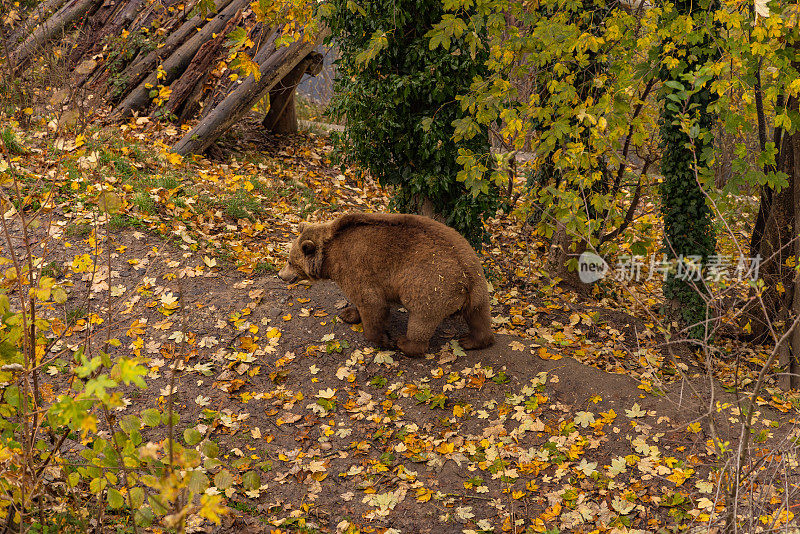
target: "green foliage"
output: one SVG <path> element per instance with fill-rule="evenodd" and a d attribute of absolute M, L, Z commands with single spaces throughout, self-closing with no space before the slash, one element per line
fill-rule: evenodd
<path fill-rule="evenodd" d="M 710 165 L 713 161 L 713 145 L 712 128 L 717 117 L 712 108 L 717 96 L 710 90 L 712 77 L 704 65 L 715 58 L 710 30 L 714 28 L 712 20 L 702 21 L 716 5 L 712 0 L 705 5 L 696 6 L 696 15 L 691 12 L 693 4 L 678 2 L 674 11 L 666 10 L 663 16 L 663 26 L 682 26 L 693 23 L 702 29 L 689 36 L 680 33 L 664 42 L 662 48 L 669 48 L 672 54 L 683 58 L 669 67 L 663 66 L 660 75 L 664 83 L 662 92 L 663 100 L 660 128 L 662 150 L 661 169 L 664 178 L 660 188 L 662 213 L 664 218 L 664 248 L 667 258 L 678 261 L 676 272 L 669 272 L 664 285 L 664 294 L 667 299 L 677 303 L 683 322 L 691 327 L 690 336 L 700 338 L 706 331 L 705 322 L 708 312 L 707 299 L 708 289 L 702 279 L 687 280 L 687 259 L 703 265 L 714 252 L 716 244 L 711 211 L 707 204 L 703 181 L 710 173 Z"/>
<path fill-rule="evenodd" d="M 0 142 L 11 155 L 25 154 L 25 149 L 15 133 L 10 127 L 5 127 L 0 133 Z"/>
<path fill-rule="evenodd" d="M 648 11 L 639 19 L 618 4 L 597 0 L 582 4 L 545 0 L 534 6 L 500 0 L 449 0 L 444 4 L 448 13 L 432 34 L 432 44 L 447 44 L 449 39 L 486 33 L 487 40 L 469 40 L 477 57 L 485 59 L 486 72 L 474 77 L 469 92 L 458 97 L 466 116 L 456 124 L 456 139 L 469 138 L 481 128 L 497 124 L 505 152 L 492 156 L 488 152 L 460 153 L 463 175 L 471 191 L 493 183 L 512 190 L 508 175 L 510 155 L 521 150 L 535 153 L 518 171 L 528 178 L 523 205 L 519 206 L 518 215 L 538 222 L 538 232 L 549 238 L 559 220 L 575 241 L 585 240 L 590 247 L 600 247 L 621 226 L 627 226 L 626 213 L 639 183 L 646 188 L 648 177 L 634 174 L 624 157 L 646 145 L 648 133 L 654 131 L 655 115 L 647 108 L 639 105 L 652 88 L 652 75 L 641 51 L 648 37 L 639 38 L 635 32 L 653 22 Z"/>
<path fill-rule="evenodd" d="M 321 10 L 341 51 L 336 93 L 329 112 L 336 119 L 347 119 L 344 134 L 335 136 L 336 145 L 344 160 L 356 163 L 369 170 L 384 186 L 394 186 L 394 206 L 401 211 L 419 211 L 425 202 L 477 246 L 485 236 L 481 220 L 496 210 L 498 193 L 494 184 L 481 180 L 487 166 L 475 166 L 469 177 L 462 172 L 461 160 L 473 154 L 489 154 L 487 126 L 472 128 L 469 137 L 454 138 L 454 127 L 469 118 L 456 101 L 457 95 L 466 91 L 473 79 L 485 74 L 486 50 L 476 44 L 483 40 L 480 33 L 466 35 L 452 17 L 443 19 L 442 4 L 437 0 L 373 0 L 357 2 L 350 0 L 332 0 Z M 430 38 L 429 31 L 441 26 L 448 36 Z"/>
<path fill-rule="evenodd" d="M 24 243 L 23 261 L 4 271 L 4 288 L 0 296 L 0 471 L 0 516 L 9 529 L 37 532 L 81 532 L 89 529 L 90 520 L 104 515 L 113 516 L 122 532 L 158 522 L 169 529 L 184 531 L 187 514 L 196 514 L 217 523 L 225 509 L 220 495 L 205 494 L 211 483 L 206 472 L 219 467 L 219 447 L 204 438 L 198 427 L 177 431 L 178 417 L 168 407 L 173 400 L 168 394 L 159 407 L 121 415 L 117 410 L 125 407 L 124 394 L 145 390 L 148 370 L 138 348 L 121 350 L 123 343 L 107 334 L 104 343 L 57 349 L 62 333 L 80 318 L 92 325 L 102 324 L 104 319 L 77 306 L 62 285 L 60 268 L 55 263 L 44 263 L 39 274 L 28 271 L 33 261 L 32 245 Z M 49 391 L 38 378 L 44 366 L 62 377 L 67 387 L 45 401 L 43 391 Z M 59 489 L 69 491 L 69 504 L 50 511 L 30 496 L 44 492 L 55 494 Z M 98 268 L 87 255 L 76 257 L 74 272 L 91 272 Z M 59 310 L 52 318 L 30 310 Z M 80 447 L 65 445 L 67 439 L 80 443 Z M 164 439 L 152 441 L 154 433 Z M 11 287 L 13 301 L 6 295 Z M 183 436 L 180 443 L 174 436 Z"/>

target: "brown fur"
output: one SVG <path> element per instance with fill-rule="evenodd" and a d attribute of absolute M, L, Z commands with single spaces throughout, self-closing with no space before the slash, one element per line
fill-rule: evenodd
<path fill-rule="evenodd" d="M 387 346 L 386 322 L 391 304 L 401 305 L 409 312 L 408 333 L 398 339 L 397 346 L 408 356 L 419 356 L 426 352 L 431 337 L 442 320 L 453 313 L 461 312 L 470 329 L 469 335 L 459 341 L 464 349 L 484 348 L 495 342 L 490 326 L 490 304 L 487 285 L 479 259 L 468 243 L 458 232 L 432 219 L 415 215 L 350 213 L 328 223 L 316 224 L 301 223 L 299 235 L 291 245 L 288 262 L 278 275 L 285 281 L 331 279 L 336 282 L 354 306 L 346 308 L 340 315 L 348 323 L 363 322 L 365 336 L 371 343 Z"/>

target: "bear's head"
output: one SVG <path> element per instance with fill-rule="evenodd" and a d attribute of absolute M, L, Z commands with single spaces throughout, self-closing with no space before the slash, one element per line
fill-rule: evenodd
<path fill-rule="evenodd" d="M 279 272 L 280 278 L 291 283 L 302 280 L 316 281 L 322 278 L 323 246 L 332 234 L 331 223 L 314 224 L 302 222 L 299 226 L 299 235 L 291 244 L 287 263 Z"/>

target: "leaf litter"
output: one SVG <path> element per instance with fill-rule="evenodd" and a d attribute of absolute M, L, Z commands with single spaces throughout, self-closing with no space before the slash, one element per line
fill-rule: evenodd
<path fill-rule="evenodd" d="M 643 309 L 641 296 L 577 296 L 546 277 L 537 242 L 520 242 L 524 223 L 502 216 L 487 223 L 493 238 L 482 254 L 493 289 L 493 318 L 499 338 L 496 348 L 465 352 L 452 340 L 465 326 L 452 319 L 442 325 L 426 359 L 412 360 L 365 345 L 359 325 L 344 325 L 335 316 L 346 303 L 334 284 L 287 285 L 274 276 L 300 220 L 326 220 L 348 210 L 386 211 L 390 200 L 377 184 L 354 169 L 333 167 L 329 140 L 314 136 L 284 138 L 257 152 L 246 146 L 223 162 L 176 157 L 165 150 L 179 133 L 141 117 L 126 124 L 62 140 L 53 148 L 33 145 L 30 154 L 5 163 L 27 178 L 23 209 L 45 208 L 34 231 L 44 274 L 53 280 L 39 316 L 49 317 L 55 345 L 42 361 L 48 376 L 46 403 L 54 401 L 72 364 L 63 355 L 87 338 L 101 340 L 109 328 L 115 351 L 131 352 L 147 363 L 149 388 L 143 396 L 130 386 L 119 413 L 164 409 L 169 394 L 175 397 L 180 429 L 195 442 L 210 436 L 222 444 L 224 464 L 209 467 L 210 494 L 224 495 L 234 512 L 223 518 L 223 529 L 280 532 L 306 528 L 329 532 L 421 532 L 444 528 L 446 532 L 588 532 L 655 531 L 667 525 L 705 525 L 719 519 L 716 463 L 721 454 L 709 439 L 707 419 L 696 417 L 704 397 L 673 404 L 677 391 L 664 374 L 660 334 Z M 763 454 L 770 455 L 766 442 L 788 438 L 776 429 L 793 423 L 794 399 L 776 393 L 759 401 L 756 429 L 764 434 Z M 734 403 L 720 395 L 716 417 L 735 423 L 740 415 Z M 792 522 L 793 511 L 765 510 L 763 524 Z M 695 354 L 677 354 L 678 366 L 690 373 L 698 367 Z M 718 378 L 725 384 L 749 375 L 722 365 Z M 401 331 L 405 316 L 399 311 L 392 315 L 392 336 Z M 165 437 L 143 432 L 151 444 Z M 208 528 L 196 517 L 192 529 Z M 178 386 L 169 389 L 172 369 Z M 784 459 L 797 469 L 797 457 Z"/>

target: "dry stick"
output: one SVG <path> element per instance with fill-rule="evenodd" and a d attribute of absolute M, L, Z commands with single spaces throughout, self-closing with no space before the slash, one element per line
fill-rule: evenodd
<path fill-rule="evenodd" d="M 130 470 L 125 464 L 122 459 L 122 447 L 120 447 L 117 434 L 114 430 L 112 418 L 107 406 L 103 403 L 103 409 L 108 427 L 109 431 L 113 437 L 112 443 L 117 454 L 117 461 L 125 479 L 125 484 L 126 494 L 128 498 L 128 507 L 133 511 L 133 499 L 131 496 L 131 485 L 128 475 Z M 111 279 L 111 240 L 108 225 L 109 217 L 106 209 L 106 264 L 108 268 L 109 282 Z M 111 322 L 109 321 L 106 327 L 106 350 L 111 345 Z M 107 308 L 110 316 L 111 311 L 111 290 L 109 289 L 108 293 Z M 133 530 L 134 534 L 138 534 L 139 530 L 136 524 L 136 518 L 134 515 L 133 522 Z"/>
<path fill-rule="evenodd" d="M 30 239 L 27 230 L 28 222 L 25 218 L 23 212 L 18 212 L 26 251 L 28 270 L 28 277 L 31 291 L 33 288 L 33 273 L 32 252 L 30 248 Z M 33 365 L 36 366 L 36 337 L 35 322 L 36 318 L 35 313 L 35 293 L 31 292 L 29 296 L 30 322 L 30 346 L 33 350 L 32 355 Z M 31 374 L 33 382 L 34 393 L 33 398 L 35 411 L 42 401 L 38 381 L 38 372 L 34 371 Z M 38 416 L 34 414 L 33 423 L 33 432 L 31 436 L 31 447 L 33 447 L 36 438 L 38 425 Z M 18 201 L 21 207 L 23 204 L 23 198 L 17 179 L 14 183 Z"/>
<path fill-rule="evenodd" d="M 169 387 L 168 406 L 168 426 L 169 448 L 169 468 L 171 475 L 174 471 L 174 432 L 173 413 L 176 375 L 177 371 L 177 361 L 183 359 L 183 350 L 185 349 L 186 323 L 186 316 L 184 306 L 182 279 L 179 275 L 178 282 L 178 299 L 182 322 L 181 329 L 183 337 L 180 342 L 180 350 L 173 357 Z M 183 532 L 185 529 L 185 515 L 180 519 L 180 526 L 179 531 Z M 177 495 L 173 507 L 174 513 L 178 513 L 179 499 Z"/>
<path fill-rule="evenodd" d="M 729 497 L 733 502 L 733 506 L 727 513 L 725 530 L 730 532 L 738 513 L 738 501 L 739 489 L 742 478 L 742 470 L 747 450 L 749 446 L 750 432 L 756 399 L 764 384 L 767 372 L 772 366 L 779 353 L 779 348 L 789 340 L 793 330 L 798 328 L 800 317 L 796 317 L 790 327 L 778 338 L 771 324 L 767 322 L 771 333 L 776 342 L 775 347 L 763 365 L 757 379 L 756 384 L 749 397 L 746 421 L 741 425 L 740 438 L 736 459 L 734 483 L 730 490 Z M 713 209 L 723 222 L 730 235 L 735 235 L 726 220 L 722 216 L 716 203 L 705 190 L 700 189 L 711 204 Z M 766 317 L 769 316 L 761 294 L 757 292 L 756 296 Z M 733 240 L 742 256 L 743 252 L 737 240 Z M 696 173 L 696 178 L 699 184 L 699 178 Z"/>
<path fill-rule="evenodd" d="M 25 469 L 33 470 L 32 461 L 33 439 L 31 434 L 32 430 L 28 425 L 28 415 L 27 411 L 28 401 L 28 371 L 32 357 L 35 364 L 35 347 L 30 347 L 30 340 L 27 335 L 28 329 L 28 320 L 22 281 L 23 273 L 17 257 L 6 221 L 5 214 L 0 214 L 0 220 L 9 250 L 17 275 L 17 285 L 22 313 L 23 335 L 23 362 L 24 370 L 22 374 L 22 392 L 20 406 L 20 417 L 22 421 L 24 442 L 27 444 L 24 448 Z M 20 487 L 21 495 L 20 503 L 25 503 L 25 483 L 24 476 Z M 6 157 L 10 162 L 10 155 L 4 141 L 2 147 Z M 12 205 L 9 198 L 2 191 L 2 199 Z M 21 524 L 25 514 L 24 505 L 20 512 Z M 27 254 L 31 254 L 29 243 L 25 243 Z M 32 287 L 31 272 L 28 272 L 29 284 Z M 23 215 L 17 210 L 18 215 L 24 224 Z M 32 394 L 35 398 L 36 393 Z"/>
<path fill-rule="evenodd" d="M 117 434 L 114 430 L 113 425 L 114 424 L 107 406 L 103 403 L 104 414 L 111 434 L 113 438 L 112 443 L 117 454 L 118 464 L 125 480 L 126 494 L 129 508 L 133 511 L 134 507 L 132 502 L 130 481 L 128 476 L 130 469 L 124 464 L 122 450 L 119 443 Z M 111 249 L 109 225 L 109 214 L 106 209 L 106 218 L 105 222 L 107 255 L 106 259 L 109 276 L 109 283 L 111 278 Z M 111 324 L 109 320 L 106 329 L 106 349 L 110 346 L 111 332 Z M 111 292 L 109 287 L 107 302 L 107 312 L 110 316 L 111 308 Z M 134 534 L 139 534 L 134 515 L 133 524 Z"/>

